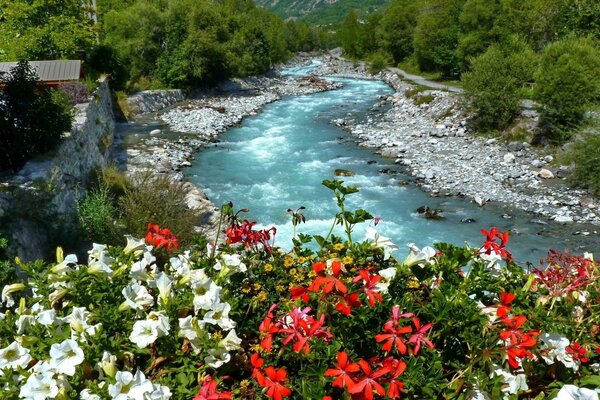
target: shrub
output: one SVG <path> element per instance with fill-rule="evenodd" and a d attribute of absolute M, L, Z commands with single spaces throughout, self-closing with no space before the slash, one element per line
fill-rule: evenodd
<path fill-rule="evenodd" d="M 181 182 L 172 182 L 168 176 L 147 171 L 138 174 L 131 178 L 131 186 L 126 189 L 124 194 L 117 203 L 122 214 L 122 221 L 128 232 L 139 237 L 143 236 L 146 232 L 148 223 L 150 222 L 164 226 L 169 226 L 174 234 L 181 238 L 183 244 L 189 244 L 194 234 L 194 228 L 199 219 L 199 214 L 195 211 L 188 208 L 186 198 L 188 191 Z"/>
<path fill-rule="evenodd" d="M 370 61 L 369 68 L 369 72 L 374 75 L 386 68 L 389 64 L 390 56 L 383 52 L 377 52 L 371 56 Z"/>
<path fill-rule="evenodd" d="M 13 263 L 9 262 L 6 252 L 8 246 L 8 242 L 4 236 L 0 235 L 0 287 L 3 287 L 8 284 L 13 282 L 15 278 L 16 274 L 16 269 Z"/>
<path fill-rule="evenodd" d="M 592 134 L 580 140 L 573 142 L 563 155 L 564 161 L 573 165 L 573 168 L 570 175 L 570 180 L 575 184 L 587 188 L 597 195 L 600 195 L 600 154 L 598 150 L 600 147 L 600 135 L 596 134 Z"/>
<path fill-rule="evenodd" d="M 0 95 L 0 167 L 16 171 L 35 155 L 49 151 L 57 145 L 63 132 L 68 131 L 71 126 L 72 117 L 70 105 L 62 92 L 50 91 L 37 85 L 38 78 L 27 62 L 21 62 L 5 77 L 0 77 L 4 81 L 6 86 Z"/>
<path fill-rule="evenodd" d="M 536 98 L 542 105 L 541 122 L 543 132 L 552 142 L 560 144 L 570 138 L 572 130 L 582 122 L 587 105 L 600 95 L 600 54 L 595 42 L 586 38 L 568 38 L 551 44 L 545 48 L 542 56 L 534 94 Z"/>
<path fill-rule="evenodd" d="M 119 244 L 123 239 L 122 229 L 117 224 L 118 211 L 113 204 L 114 200 L 106 187 L 102 187 L 89 191 L 81 200 L 77 205 L 77 209 L 79 226 L 87 239 L 96 243 Z"/>
<path fill-rule="evenodd" d="M 525 48 L 519 49 L 513 52 L 513 49 L 504 49 L 497 45 L 493 45 L 483 54 L 472 61 L 472 71 L 463 75 L 464 86 L 467 91 L 467 99 L 470 109 L 474 112 L 473 123 L 477 130 L 500 130 L 508 126 L 521 111 L 519 92 L 522 87 L 533 76 L 533 64 L 536 56 L 529 50 Z"/>

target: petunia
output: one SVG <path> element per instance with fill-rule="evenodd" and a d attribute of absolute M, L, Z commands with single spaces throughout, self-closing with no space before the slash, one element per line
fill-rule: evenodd
<path fill-rule="evenodd" d="M 140 320 L 135 322 L 131 333 L 129 339 L 139 347 L 144 348 L 155 342 L 159 335 L 158 330 L 158 325 L 154 321 L 144 320 Z"/>
<path fill-rule="evenodd" d="M 208 350 L 209 356 L 205 357 L 204 360 L 207 365 L 213 368 L 218 368 L 227 363 L 231 360 L 231 356 L 225 348 L 217 348 Z"/>
<path fill-rule="evenodd" d="M 23 347 L 17 342 L 13 341 L 10 345 L 4 348 L 0 349 L 0 375 L 2 375 L 2 370 L 8 368 L 14 369 L 21 368 L 25 368 L 33 358 L 29 355 L 29 350 Z"/>
<path fill-rule="evenodd" d="M 54 344 L 51 346 L 50 353 L 51 358 L 49 364 L 53 368 L 59 373 L 63 373 L 72 377 L 75 374 L 76 366 L 80 365 L 84 360 L 84 353 L 75 340 L 67 339 L 59 344 Z"/>
<path fill-rule="evenodd" d="M 145 308 L 153 305 L 154 299 L 145 287 L 137 283 L 133 283 L 122 289 L 122 293 L 125 298 L 125 302 L 121 305 L 120 309 L 124 309 L 128 307 L 135 310 L 141 310 Z"/>

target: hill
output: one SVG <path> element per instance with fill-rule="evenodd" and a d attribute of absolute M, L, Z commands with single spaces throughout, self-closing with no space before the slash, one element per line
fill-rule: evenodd
<path fill-rule="evenodd" d="M 387 4 L 391 0 L 287 0 L 255 0 L 256 4 L 260 6 L 268 9 L 280 15 L 285 18 L 294 18 L 301 19 L 307 22 L 324 25 L 340 23 L 351 10 L 356 10 L 360 16 L 365 16 L 380 9 Z"/>

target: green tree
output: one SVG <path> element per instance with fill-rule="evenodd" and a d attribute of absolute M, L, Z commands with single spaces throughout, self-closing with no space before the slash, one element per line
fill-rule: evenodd
<path fill-rule="evenodd" d="M 587 38 L 580 38 L 570 37 L 565 39 L 552 43 L 545 48 L 542 56 L 535 89 L 535 96 L 542 105 L 541 124 L 544 133 L 552 142 L 561 143 L 570 138 L 572 129 L 582 121 L 587 106 L 600 95 L 600 53 L 597 47 L 597 43 Z"/>
<path fill-rule="evenodd" d="M 0 95 L 0 167 L 16 171 L 20 168 L 31 158 L 36 155 L 50 150 L 57 145 L 63 132 L 68 131 L 71 126 L 72 116 L 69 100 L 62 96 L 62 92 L 52 91 L 37 85 L 38 77 L 30 66 L 25 62 L 21 62 L 6 76 L 0 76 L 0 80 L 4 81 L 5 86 Z"/>
<path fill-rule="evenodd" d="M 490 46 L 485 53 L 473 60 L 471 72 L 463 74 L 464 85 L 467 90 L 467 99 L 470 107 L 474 113 L 473 122 L 477 130 L 499 130 L 508 126 L 521 111 L 520 98 L 520 91 L 526 82 L 532 79 L 535 68 L 535 54 L 523 44 L 515 40 L 513 46 L 503 47 L 496 45 Z"/>
<path fill-rule="evenodd" d="M 92 48 L 96 40 L 94 24 L 82 4 L 81 0 L 0 0 L 0 60 L 10 61 L 19 60 L 73 59 L 79 59 Z"/>
<path fill-rule="evenodd" d="M 429 0 L 421 9 L 421 13 L 418 18 L 414 39 L 415 58 L 420 69 L 424 71 L 440 71 L 446 76 L 458 76 L 460 69 L 457 49 L 460 31 L 458 21 L 461 10 L 465 0 Z"/>
<path fill-rule="evenodd" d="M 459 19 L 461 32 L 457 49 L 457 54 L 460 59 L 461 67 L 463 71 L 469 69 L 470 59 L 481 54 L 493 43 L 499 41 L 500 37 L 500 33 L 496 25 L 497 20 L 501 7 L 501 0 L 467 0 L 463 8 Z"/>
<path fill-rule="evenodd" d="M 360 57 L 364 55 L 363 40 L 362 42 L 363 32 L 363 28 L 361 23 L 358 18 L 358 14 L 354 11 L 351 11 L 347 16 L 337 32 L 336 39 L 350 57 Z"/>
<path fill-rule="evenodd" d="M 413 53 L 413 39 L 418 13 L 418 7 L 416 2 L 409 0 L 396 0 L 391 4 L 382 17 L 379 27 L 379 43 L 382 48 L 392 56 L 395 63 L 401 62 Z"/>

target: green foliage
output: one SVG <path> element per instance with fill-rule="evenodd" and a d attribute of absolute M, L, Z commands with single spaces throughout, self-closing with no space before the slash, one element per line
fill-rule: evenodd
<path fill-rule="evenodd" d="M 470 107 L 474 113 L 473 124 L 479 130 L 501 130 L 508 126 L 516 116 L 520 114 L 521 110 L 520 89 L 532 78 L 535 67 L 535 54 L 525 46 L 521 45 L 521 49 L 510 48 L 506 49 L 494 44 L 483 54 L 472 61 L 472 71 L 463 75 L 464 86 L 467 91 L 467 97 Z"/>
<path fill-rule="evenodd" d="M 93 24 L 80 0 L 59 0 L 50 2 L 45 0 L 0 0 L 0 41 L 2 48 L 0 52 L 0 61 L 28 60 L 77 59 L 94 45 L 96 37 Z"/>
<path fill-rule="evenodd" d="M 15 281 L 16 275 L 16 269 L 14 264 L 9 260 L 7 255 L 6 250 L 8 246 L 8 242 L 4 235 L 0 235 L 0 287 L 4 287 L 6 285 L 11 283 Z"/>
<path fill-rule="evenodd" d="M 386 68 L 390 64 L 391 58 L 389 54 L 379 51 L 381 52 L 374 53 L 370 58 L 369 71 L 371 74 L 375 74 Z"/>
<path fill-rule="evenodd" d="M 409 0 L 395 0 L 384 13 L 379 26 L 379 40 L 380 46 L 392 56 L 395 63 L 403 61 L 413 53 L 413 37 L 417 21 L 419 10 L 416 2 Z"/>
<path fill-rule="evenodd" d="M 147 226 L 150 222 L 163 226 L 167 226 L 171 229 L 172 233 L 180 238 L 183 244 L 189 244 L 195 234 L 194 227 L 200 218 L 197 212 L 188 208 L 186 198 L 188 191 L 182 182 L 172 182 L 169 176 L 157 174 L 147 171 L 133 176 L 130 181 L 131 185 L 127 187 L 123 196 L 118 199 L 118 207 L 121 214 L 121 221 L 126 231 L 137 237 L 143 237 L 147 231 Z"/>
<path fill-rule="evenodd" d="M 70 100 L 66 94 L 58 91 L 50 91 L 37 85 L 37 76 L 30 66 L 25 62 L 21 62 L 4 77 L 0 77 L 4 81 L 6 86 L 0 94 L 0 167 L 16 171 L 35 155 L 49 151 L 57 145 L 63 132 L 70 130 L 72 118 Z"/>
<path fill-rule="evenodd" d="M 106 187 L 102 187 L 89 191 L 78 203 L 77 209 L 79 225 L 87 240 L 92 242 L 113 244 L 120 243 L 123 239 L 123 231 L 116 225 L 118 214 L 114 201 Z"/>
<path fill-rule="evenodd" d="M 596 195 L 600 195 L 600 154 L 597 149 L 600 149 L 600 136 L 596 133 L 592 133 L 580 140 L 578 140 L 571 144 L 562 156 L 562 162 L 574 165 L 570 175 L 570 180 L 577 185 L 589 189 Z"/>
<path fill-rule="evenodd" d="M 542 54 L 535 92 L 535 97 L 542 105 L 541 121 L 543 132 L 552 142 L 561 143 L 570 138 L 570 131 L 581 123 L 587 106 L 591 102 L 597 99 L 600 94 L 600 53 L 596 43 L 590 39 L 573 37 L 561 40 L 548 45 Z"/>

